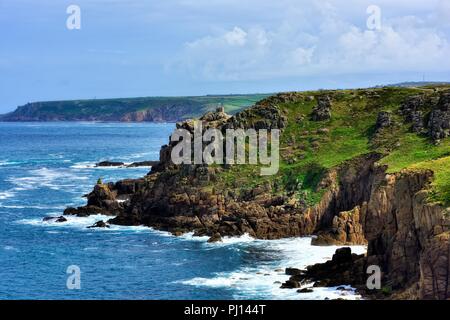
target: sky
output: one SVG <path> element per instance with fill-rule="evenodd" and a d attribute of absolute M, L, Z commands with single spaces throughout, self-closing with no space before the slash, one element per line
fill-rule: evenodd
<path fill-rule="evenodd" d="M 39 0 L 0 0 L 0 113 L 12 111 L 18 106 L 32 101 L 151 96 L 169 96 L 240 93 L 261 93 L 328 88 L 362 87 L 407 81 L 450 81 L 450 0 L 444 0 L 174 0 Z M 80 7 L 80 29 L 68 29 L 67 22 L 71 14 L 66 11 L 71 4 Z"/>

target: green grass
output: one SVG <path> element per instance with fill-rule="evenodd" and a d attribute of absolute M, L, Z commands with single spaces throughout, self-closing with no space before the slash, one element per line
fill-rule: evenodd
<path fill-rule="evenodd" d="M 439 159 L 421 162 L 414 164 L 409 167 L 411 169 L 431 169 L 434 173 L 434 179 L 432 183 L 430 192 L 429 201 L 438 202 L 449 208 L 450 204 L 450 155 Z"/>
<path fill-rule="evenodd" d="M 431 185 L 429 201 L 435 202 L 439 202 L 446 206 L 450 206 L 450 138 L 444 139 L 440 145 L 433 145 L 427 137 L 417 135 L 413 133 L 406 133 L 399 138 L 400 147 L 392 152 L 384 158 L 380 160 L 380 164 L 384 164 L 388 165 L 388 173 L 398 172 L 404 169 L 431 169 L 434 173 L 434 179 Z"/>
<path fill-rule="evenodd" d="M 407 168 L 430 169 L 435 172 L 435 179 L 432 186 L 430 201 L 438 201 L 448 205 L 450 196 L 449 165 L 450 139 L 444 139 L 440 145 L 432 144 L 428 137 L 409 132 L 411 124 L 405 124 L 398 110 L 407 97 L 423 93 L 436 94 L 433 90 L 421 88 L 391 88 L 374 89 L 304 92 L 304 98 L 295 103 L 287 103 L 279 106 L 288 118 L 288 123 L 281 136 L 280 154 L 281 158 L 280 169 L 277 175 L 270 177 L 261 177 L 257 166 L 244 165 L 234 166 L 220 175 L 219 181 L 225 186 L 240 190 L 251 189 L 267 181 L 271 181 L 275 187 L 273 193 L 292 192 L 307 205 L 313 205 L 319 202 L 324 191 L 317 186 L 328 170 L 358 156 L 372 152 L 378 152 L 386 156 L 380 160 L 380 164 L 387 164 L 389 172 L 397 172 Z M 317 102 L 307 97 L 325 94 L 332 96 L 332 120 L 316 122 L 310 120 L 310 115 Z M 377 116 L 380 111 L 390 111 L 396 125 L 375 134 L 375 125 Z"/>
<path fill-rule="evenodd" d="M 427 162 L 427 161 L 436 159 L 450 155 L 450 143 L 449 139 L 445 139 L 441 144 L 436 146 L 431 143 L 427 137 L 422 136 L 412 133 L 406 133 L 399 138 L 400 146 L 395 150 L 381 160 L 380 163 L 388 165 L 388 172 L 391 173 L 396 172 L 409 167 L 417 163 Z"/>

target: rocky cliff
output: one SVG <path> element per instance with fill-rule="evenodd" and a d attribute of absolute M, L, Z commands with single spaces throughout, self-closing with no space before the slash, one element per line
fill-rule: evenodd
<path fill-rule="evenodd" d="M 95 212 L 116 216 L 108 223 L 127 225 L 145 225 L 179 234 L 192 230 L 197 235 L 209 235 L 211 241 L 220 241 L 221 237 L 248 234 L 256 238 L 269 239 L 316 234 L 315 245 L 341 244 L 368 244 L 368 251 L 365 257 L 351 257 L 337 267 L 333 277 L 320 280 L 325 285 L 334 285 L 342 280 L 361 288 L 365 278 L 365 268 L 369 265 L 379 265 L 383 272 L 383 283 L 392 289 L 392 297 L 445 299 L 450 297 L 448 288 L 449 270 L 449 188 L 448 175 L 450 156 L 448 109 L 450 93 L 446 90 L 383 88 L 368 90 L 327 91 L 281 94 L 264 99 L 252 107 L 231 117 L 220 110 L 208 113 L 199 119 L 205 128 L 216 128 L 222 131 L 233 128 L 282 129 L 280 171 L 273 176 L 263 177 L 258 175 L 257 165 L 174 165 L 169 157 L 176 143 L 172 142 L 161 148 L 160 161 L 147 176 L 137 179 L 97 185 L 89 195 L 87 205 L 79 208 L 68 208 L 64 214 L 87 215 Z M 176 126 L 194 132 L 193 121 L 184 121 Z M 303 276 L 317 279 L 317 266 Z"/>

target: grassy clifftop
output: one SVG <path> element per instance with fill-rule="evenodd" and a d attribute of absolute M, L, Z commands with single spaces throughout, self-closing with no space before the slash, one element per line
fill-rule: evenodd
<path fill-rule="evenodd" d="M 29 103 L 23 106 L 18 107 L 14 112 L 0 116 L 0 120 L 7 121 L 121 121 L 177 121 L 193 117 L 197 117 L 208 111 L 213 110 L 219 106 L 223 106 L 227 112 L 234 113 L 254 104 L 257 101 L 267 97 L 267 95 L 261 94 L 252 94 L 248 95 L 215 95 L 191 97 L 155 97 L 112 99 L 102 99 L 59 101 L 39 102 Z"/>
<path fill-rule="evenodd" d="M 312 205 L 320 201 L 323 191 L 318 184 L 328 170 L 361 155 L 375 152 L 383 155 L 378 164 L 388 166 L 387 172 L 392 173 L 407 169 L 412 170 L 432 169 L 435 175 L 429 200 L 439 202 L 447 206 L 450 205 L 450 138 L 446 137 L 438 141 L 431 139 L 429 126 L 431 112 L 436 109 L 442 92 L 449 92 L 450 86 L 427 87 L 412 88 L 391 87 L 371 89 L 303 92 L 290 94 L 292 101 L 278 104 L 278 108 L 286 115 L 287 123 L 281 135 L 281 162 L 278 174 L 272 177 L 260 177 L 258 167 L 247 165 L 235 166 L 219 175 L 222 186 L 228 188 L 251 189 L 268 181 L 276 186 L 274 192 L 289 190 L 308 205 Z M 331 117 L 322 121 L 313 120 L 311 116 L 319 101 L 323 97 L 329 98 Z M 408 119 L 408 112 L 421 115 L 418 119 Z M 413 111 L 407 108 L 412 104 Z"/>

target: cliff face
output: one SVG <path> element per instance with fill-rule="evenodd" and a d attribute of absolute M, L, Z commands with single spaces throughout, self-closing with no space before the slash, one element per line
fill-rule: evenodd
<path fill-rule="evenodd" d="M 448 285 L 450 265 L 449 254 L 450 244 L 448 237 L 450 222 L 446 217 L 448 211 L 443 207 L 437 204 L 428 204 L 426 200 L 427 190 L 423 188 L 430 182 L 433 174 L 429 171 L 422 172 L 404 172 L 386 176 L 381 186 L 374 190 L 368 203 L 363 203 L 363 208 L 366 212 L 363 222 L 365 236 L 368 241 L 368 261 L 372 264 L 377 264 L 383 267 L 388 283 L 395 289 L 415 286 L 418 290 L 418 297 L 423 298 L 445 299 L 450 297 Z"/>
<path fill-rule="evenodd" d="M 446 160 L 449 154 L 447 122 L 426 122 L 436 109 L 445 112 L 447 93 L 430 93 L 430 96 L 417 98 L 417 92 L 380 90 L 358 93 L 333 92 L 309 94 L 291 93 L 273 96 L 232 117 L 220 110 L 208 113 L 200 119 L 204 128 L 217 128 L 223 131 L 229 128 L 281 129 L 283 133 L 281 154 L 283 161 L 278 175 L 266 178 L 255 177 L 255 171 L 248 166 L 194 165 L 176 165 L 171 162 L 170 155 L 175 143 L 161 147 L 160 161 L 147 176 L 137 179 L 97 185 L 89 196 L 87 206 L 67 209 L 65 213 L 82 215 L 100 213 L 115 215 L 108 223 L 128 225 L 146 225 L 178 234 L 193 230 L 196 235 L 209 235 L 211 241 L 220 241 L 221 237 L 248 234 L 256 238 L 269 239 L 316 234 L 313 244 L 319 245 L 338 244 L 368 244 L 367 257 L 350 257 L 349 264 L 340 269 L 346 276 L 323 282 L 330 285 L 344 282 L 360 286 L 365 283 L 367 265 L 379 265 L 383 272 L 383 283 L 392 288 L 395 297 L 444 299 L 449 297 L 449 211 L 445 204 L 448 187 L 445 180 Z M 420 136 L 410 127 L 411 121 L 404 117 L 422 111 L 422 117 L 415 117 L 415 124 L 422 124 Z M 428 161 L 435 158 L 444 159 L 444 167 L 433 167 Z M 176 125 L 193 132 L 193 121 L 186 121 Z M 397 109 L 379 112 L 384 107 L 380 100 L 389 105 L 395 105 Z M 392 165 L 406 168 L 393 172 L 388 171 Z M 420 163 L 419 169 L 409 169 L 409 164 Z M 437 142 L 432 133 L 441 132 Z"/>
<path fill-rule="evenodd" d="M 372 189 L 368 198 L 361 202 L 350 212 L 351 222 L 347 216 L 343 217 L 339 214 L 334 217 L 335 221 L 328 225 L 331 229 L 325 227 L 325 231 L 320 232 L 316 243 L 321 243 L 328 239 L 330 243 L 361 243 L 360 238 L 367 240 L 368 246 L 367 256 L 365 265 L 376 265 L 381 266 L 384 273 L 383 283 L 395 290 L 413 287 L 416 297 L 431 299 L 445 299 L 450 297 L 448 285 L 450 266 L 449 254 L 450 250 L 449 233 L 450 221 L 446 216 L 449 210 L 437 204 L 428 204 L 426 200 L 427 192 L 426 188 L 432 179 L 433 173 L 429 171 L 417 172 L 403 172 L 396 174 L 386 174 L 379 168 L 375 167 L 370 177 Z"/>

